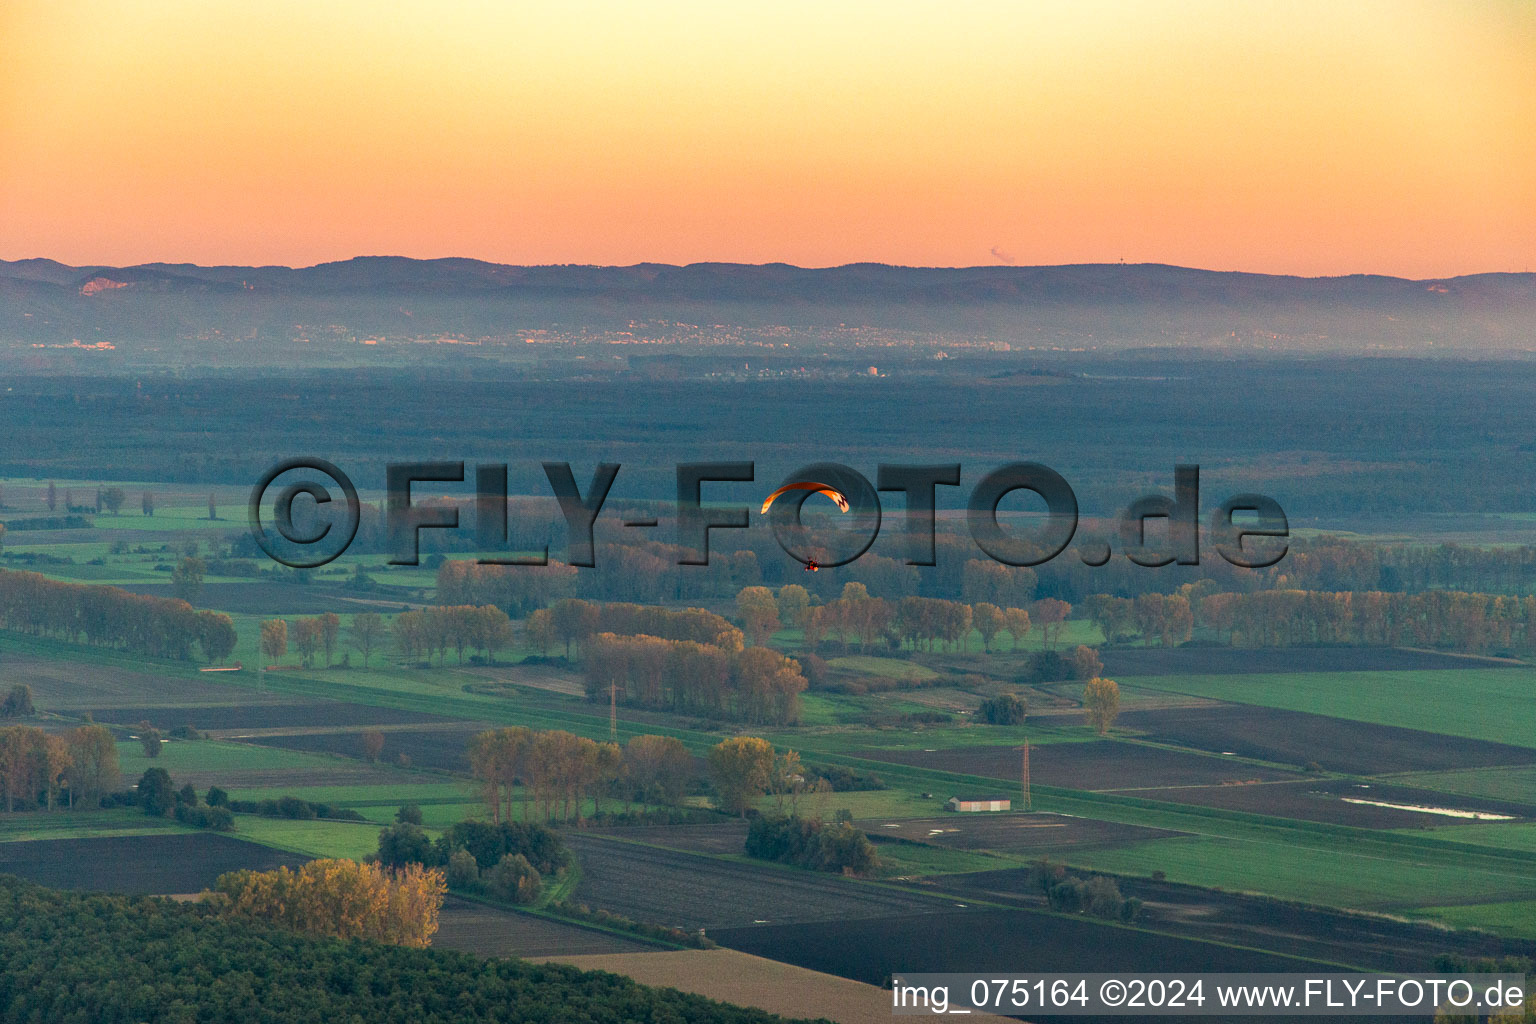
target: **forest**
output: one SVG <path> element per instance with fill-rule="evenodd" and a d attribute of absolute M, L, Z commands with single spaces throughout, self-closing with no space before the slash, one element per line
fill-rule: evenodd
<path fill-rule="evenodd" d="M 782 1018 L 668 990 L 648 989 L 622 977 L 512 959 L 491 960 L 442 950 L 308 937 L 243 919 L 225 919 L 212 907 L 153 898 L 60 892 L 0 875 L 0 1023 L 47 1021 L 59 1024 L 191 1024 L 195 1022 L 245 1022 L 427 1024 L 468 1021 L 533 1022 L 572 1020 L 682 1024 L 767 1024 Z"/>

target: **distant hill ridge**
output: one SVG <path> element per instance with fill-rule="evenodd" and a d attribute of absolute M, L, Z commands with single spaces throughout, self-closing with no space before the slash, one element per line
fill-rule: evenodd
<path fill-rule="evenodd" d="M 541 297 L 590 296 L 673 298 L 723 302 L 762 301 L 976 303 L 1044 302 L 1127 303 L 1346 301 L 1366 304 L 1518 301 L 1536 299 L 1536 273 L 1490 273 L 1422 280 L 1363 274 L 1315 278 L 1193 269 L 1159 264 L 1106 264 L 933 268 L 864 263 L 825 268 L 803 268 L 785 264 L 696 263 L 683 266 L 647 263 L 625 266 L 552 265 L 514 266 L 464 258 L 420 259 L 389 256 L 367 256 L 301 268 L 151 263 L 125 267 L 65 265 L 49 259 L 0 260 L 0 278 L 96 294 L 124 289 L 158 292 L 259 292 L 268 295 L 468 294 Z"/>
<path fill-rule="evenodd" d="M 42 258 L 0 262 L 0 361 L 26 368 L 149 365 L 286 365 L 374 358 L 354 351 L 359 341 L 515 339 L 524 332 L 546 332 L 543 340 L 630 336 L 635 330 L 682 345 L 768 330 L 776 340 L 794 332 L 851 355 L 856 345 L 915 339 L 946 344 L 976 339 L 1018 350 L 1147 348 L 1414 353 L 1536 351 L 1536 273 L 1497 273 L 1428 280 L 1369 275 L 1309 278 L 1138 264 L 918 268 L 866 263 L 827 268 L 716 263 L 615 266 L 513 266 L 461 258 L 427 260 L 371 256 L 301 268 L 153 263 L 127 267 L 71 266 Z M 852 336 L 851 328 L 875 330 L 880 336 Z M 423 348 L 412 359 L 437 358 Z"/>

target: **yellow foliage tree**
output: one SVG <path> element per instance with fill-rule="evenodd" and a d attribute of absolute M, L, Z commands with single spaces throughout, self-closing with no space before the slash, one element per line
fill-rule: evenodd
<path fill-rule="evenodd" d="M 708 756 L 709 773 L 719 796 L 723 811 L 744 814 L 751 801 L 762 794 L 768 786 L 774 761 L 774 748 L 764 739 L 753 737 L 735 737 L 724 741 L 712 748 Z"/>
<path fill-rule="evenodd" d="M 426 947 L 437 930 L 439 912 L 447 888 L 443 872 L 413 864 L 395 870 L 338 858 L 310 861 L 295 871 L 286 867 L 264 872 L 241 870 L 219 876 L 214 892 L 205 892 L 202 897 L 227 916 L 264 921 L 295 931 L 345 939 L 357 938 L 407 946 Z"/>
<path fill-rule="evenodd" d="M 1083 703 L 1088 723 L 1093 726 L 1099 735 L 1104 735 L 1117 716 L 1119 709 L 1119 690 L 1116 681 L 1096 676 L 1087 683 L 1084 690 Z"/>

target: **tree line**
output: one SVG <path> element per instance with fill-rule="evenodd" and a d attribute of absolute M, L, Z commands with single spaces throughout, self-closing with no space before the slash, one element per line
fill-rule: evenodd
<path fill-rule="evenodd" d="M 619 635 L 605 631 L 586 640 L 582 662 L 588 699 L 599 700 L 612 695 L 628 703 L 728 717 L 750 723 L 792 724 L 800 719 L 800 695 L 808 686 L 798 662 L 763 646 L 732 650 L 689 640 L 673 640 L 647 635 Z"/>
<path fill-rule="evenodd" d="M 1031 602 L 1031 607 L 1001 606 L 985 600 L 972 604 L 944 599 L 909 596 L 894 602 L 872 595 L 862 582 L 848 582 L 837 598 L 815 605 L 805 588 L 795 583 L 782 586 L 777 593 L 762 585 L 743 588 L 737 595 L 737 610 L 747 636 L 754 644 L 763 644 L 781 628 L 801 628 L 806 646 L 814 651 L 833 640 L 846 650 L 855 640 L 863 650 L 882 642 L 888 647 L 932 651 L 937 645 L 964 650 L 974 629 L 989 652 L 997 636 L 1007 632 L 1015 649 L 1037 626 L 1046 649 L 1054 648 L 1072 606 L 1058 599 L 1046 598 Z M 1008 587 L 993 587 L 987 593 L 1008 593 Z"/>
<path fill-rule="evenodd" d="M 1189 640 L 1195 623 L 1211 630 L 1218 640 L 1240 647 L 1283 647 L 1313 645 L 1406 646 L 1442 647 L 1465 653 L 1536 653 L 1536 597 L 1435 590 L 1412 594 L 1377 591 L 1335 592 L 1288 589 L 1212 593 L 1198 586 L 1174 595 L 1142 595 L 1133 600 L 1096 594 L 1084 601 L 1083 612 L 1112 640 L 1137 635 L 1165 646 Z"/>
<path fill-rule="evenodd" d="M 50 579 L 36 572 L 0 570 L 0 626 L 20 632 L 57 637 L 73 642 L 113 648 L 152 657 L 188 660 L 196 646 L 211 663 L 228 659 L 238 641 L 231 618 L 222 612 L 194 610 L 186 601 L 134 594 L 116 587 L 67 583 Z"/>
<path fill-rule="evenodd" d="M 482 797 L 494 823 L 512 819 L 514 786 L 522 783 L 533 799 L 522 801 L 522 816 L 526 820 L 530 805 L 536 806 L 545 821 L 555 820 L 557 806 L 560 820 L 581 819 L 584 800 L 591 796 L 598 810 L 602 796 L 612 792 L 623 772 L 622 751 L 615 743 L 599 743 L 563 730 L 534 731 L 525 727 L 509 727 L 479 733 L 467 744 L 472 775 L 481 783 Z"/>
<path fill-rule="evenodd" d="M 204 893 L 201 900 L 218 914 L 238 922 L 259 921 L 300 933 L 346 940 L 359 939 L 405 946 L 426 947 L 437 930 L 439 912 L 447 888 L 442 871 L 412 863 L 395 868 L 343 859 L 317 859 L 293 870 L 283 865 L 272 871 L 238 870 L 218 877 L 213 891 Z"/>
<path fill-rule="evenodd" d="M 52 811 L 62 802 L 70 807 L 96 808 L 103 797 L 116 791 L 120 781 L 120 770 L 115 741 L 110 731 L 101 725 L 85 725 L 60 733 L 46 733 L 40 728 L 28 726 L 11 726 L 0 728 L 0 789 L 6 811 L 41 809 Z"/>
<path fill-rule="evenodd" d="M 580 819 L 583 802 L 591 798 L 597 810 L 603 797 L 655 804 L 678 805 L 698 778 L 697 761 L 678 738 L 646 734 L 631 738 L 622 748 L 612 742 L 598 742 L 560 730 L 538 731 L 519 726 L 489 730 L 473 737 L 468 745 L 472 774 L 481 783 L 481 795 L 495 827 L 512 823 L 516 786 L 522 785 L 532 799 L 522 800 L 521 818 L 526 823 L 532 807 L 544 821 Z M 832 783 L 804 765 L 795 751 L 778 752 L 762 738 L 746 736 L 725 739 L 709 751 L 704 762 L 721 811 L 744 815 L 758 798 L 772 793 L 778 813 L 798 814 L 800 798 L 808 793 L 818 796 L 833 791 Z M 857 784 L 878 789 L 878 779 L 857 780 Z"/>
<path fill-rule="evenodd" d="M 530 614 L 525 624 L 526 641 L 544 654 L 557 644 L 562 645 L 568 658 L 573 647 L 583 647 L 588 639 L 597 634 L 646 635 L 666 640 L 685 641 L 739 650 L 744 640 L 742 632 L 721 616 L 700 608 L 675 609 L 623 602 L 597 603 L 579 599 L 567 599 Z"/>

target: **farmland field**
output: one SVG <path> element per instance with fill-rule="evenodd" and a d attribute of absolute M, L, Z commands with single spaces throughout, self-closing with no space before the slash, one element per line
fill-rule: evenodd
<path fill-rule="evenodd" d="M 1536 805 L 1536 766 L 1518 765 L 1511 767 L 1407 774 L 1395 777 L 1393 781 L 1442 792 Z"/>
<path fill-rule="evenodd" d="M 1088 790 L 1104 790 L 1164 786 L 1206 785 L 1285 778 L 1285 771 L 1232 759 L 1111 740 L 1091 742 L 1032 745 L 1030 760 L 1031 779 L 1037 784 Z M 1017 746 L 970 746 L 916 750 L 860 750 L 859 757 L 1018 782 L 1022 757 Z"/>
<path fill-rule="evenodd" d="M 448 897 L 440 911 L 439 930 L 431 941 L 434 947 L 460 950 L 485 956 L 534 958 L 538 957 L 646 952 L 657 950 L 656 946 L 610 933 L 535 915 L 515 912 L 456 897 Z"/>
<path fill-rule="evenodd" d="M 7 684 L 23 683 L 31 687 L 38 707 L 53 710 L 81 711 L 119 707 L 135 708 L 162 703 L 171 697 L 178 706 L 192 707 L 241 706 L 252 704 L 283 703 L 285 699 L 275 694 L 258 692 L 255 688 L 221 683 L 214 674 L 200 675 L 188 665 L 161 670 L 125 667 L 112 657 L 47 657 L 15 650 L 9 642 L 0 641 Z"/>
<path fill-rule="evenodd" d="M 1183 647 L 1120 647 L 1101 650 L 1105 673 L 1115 677 L 1264 674 L 1305 672 L 1314 673 L 1371 671 L 1452 670 L 1475 668 L 1518 667 L 1520 663 L 1413 649 L 1382 647 L 1296 647 L 1281 649 L 1259 649 L 1187 646 Z"/>
<path fill-rule="evenodd" d="M 1397 917 L 1339 911 L 1330 908 L 1141 878 L 1119 877 L 1120 890 L 1145 901 L 1140 919 L 1151 930 L 1177 933 L 1247 947 L 1260 935 L 1263 948 L 1288 955 L 1376 970 L 1418 971 L 1439 955 L 1452 950 L 1473 957 L 1492 955 L 1505 951 L 1527 956 L 1536 951 L 1536 943 L 1510 945 L 1478 932 L 1449 932 L 1442 927 L 1409 922 Z M 940 888 L 958 897 L 1041 908 L 1045 901 L 1027 870 L 1010 869 L 934 879 Z M 1416 908 L 1414 916 L 1431 912 Z"/>
<path fill-rule="evenodd" d="M 1142 875 L 1163 871 L 1169 880 L 1238 891 L 1260 891 L 1286 899 L 1371 910 L 1390 910 L 1459 900 L 1483 902 L 1526 897 L 1536 886 L 1536 861 L 1504 872 L 1462 865 L 1425 863 L 1407 857 L 1393 858 L 1267 842 L 1209 836 L 1161 839 L 1112 849 L 1088 849 L 1065 857 L 1070 863 L 1108 872 Z"/>
<path fill-rule="evenodd" d="M 948 906 L 944 900 L 915 893 L 871 886 L 829 875 L 750 862 L 723 860 L 581 833 L 567 836 L 582 865 L 582 876 L 574 897 L 584 903 L 634 918 L 692 930 L 738 927 L 756 923 L 865 918 L 934 913 Z"/>
<path fill-rule="evenodd" d="M 1176 836 L 1184 833 L 1040 812 L 1030 814 L 1008 813 L 955 813 L 941 818 L 903 819 L 894 822 L 862 821 L 861 826 L 873 837 L 883 836 L 965 850 L 988 850 L 1035 856 L 1046 854 L 1068 855 L 1064 851 L 1091 846 L 1111 846 Z"/>
<path fill-rule="evenodd" d="M 1448 799 L 1444 793 L 1376 782 L 1366 783 L 1342 779 L 1319 779 L 1306 782 L 1285 782 L 1242 785 L 1152 788 L 1129 791 L 1136 796 L 1148 799 L 1236 810 L 1298 820 L 1335 823 L 1363 828 L 1384 829 L 1419 829 L 1445 825 L 1457 820 L 1446 812 L 1524 817 L 1536 814 L 1536 807 L 1472 798 Z M 1437 812 L 1407 810 L 1407 806 L 1437 808 Z M 1398 805 L 1384 808 L 1377 803 Z"/>
<path fill-rule="evenodd" d="M 420 777 L 393 767 L 249 744 L 212 740 L 166 740 L 158 757 L 149 759 L 136 742 L 119 743 L 119 758 L 125 778 L 135 779 L 148 767 L 159 767 L 169 772 L 178 785 L 189 782 L 200 789 L 216 784 L 227 790 L 293 787 L 388 785 L 392 783 L 417 781 Z"/>
<path fill-rule="evenodd" d="M 1157 972 L 1180 970 L 1192 963 L 1207 971 L 1299 971 L 1323 969 L 1322 964 L 1265 953 L 1122 928 L 1089 919 L 1048 914 L 1025 909 L 951 908 L 924 915 L 867 919 L 836 919 L 717 929 L 711 933 L 723 946 L 878 985 L 890 974 L 902 972 L 1020 973 L 1022 963 L 1031 972 L 1071 972 L 1092 964 L 1095 970 Z"/>
<path fill-rule="evenodd" d="M 95 721 L 133 726 L 144 720 L 164 731 L 188 724 L 203 732 L 242 732 L 288 728 L 307 728 L 365 726 L 388 726 L 438 721 L 438 717 L 419 712 L 330 701 L 312 701 L 304 703 L 253 703 L 248 700 L 241 704 L 201 706 L 172 705 L 118 706 L 91 709 Z M 258 696 L 242 689 L 237 692 L 243 697 Z"/>
<path fill-rule="evenodd" d="M 393 762 L 403 755 L 413 768 L 468 774 L 470 766 L 466 747 L 474 735 L 491 727 L 484 723 L 461 723 L 428 728 L 393 728 L 381 730 L 384 740 L 380 758 L 386 762 Z M 263 746 L 301 752 L 333 754 L 356 759 L 363 756 L 362 730 L 355 729 L 348 731 L 307 731 L 295 733 L 264 731 L 258 735 L 241 738 Z"/>
<path fill-rule="evenodd" d="M 220 874 L 243 868 L 266 870 L 281 865 L 297 866 L 304 858 L 236 838 L 204 832 L 132 836 L 42 840 L 34 842 L 0 844 L 0 871 L 51 887 L 146 894 L 172 894 L 195 893 L 212 886 Z"/>
<path fill-rule="evenodd" d="M 1536 686 L 1536 668 L 1516 668 L 1371 672 L 1337 672 L 1125 678 L 1122 683 L 1246 704 L 1285 709 L 1521 746 L 1536 746 L 1536 704 L 1527 698 Z"/>
<path fill-rule="evenodd" d="M 1215 752 L 1230 751 L 1240 756 L 1301 766 L 1314 762 L 1326 770 L 1363 774 L 1376 774 L 1491 765 L 1512 765 L 1536 763 L 1536 749 L 1289 710 L 1241 705 L 1225 705 L 1196 708 L 1174 708 L 1151 711 L 1128 710 L 1119 716 L 1117 727 L 1136 731 L 1151 740 Z"/>

